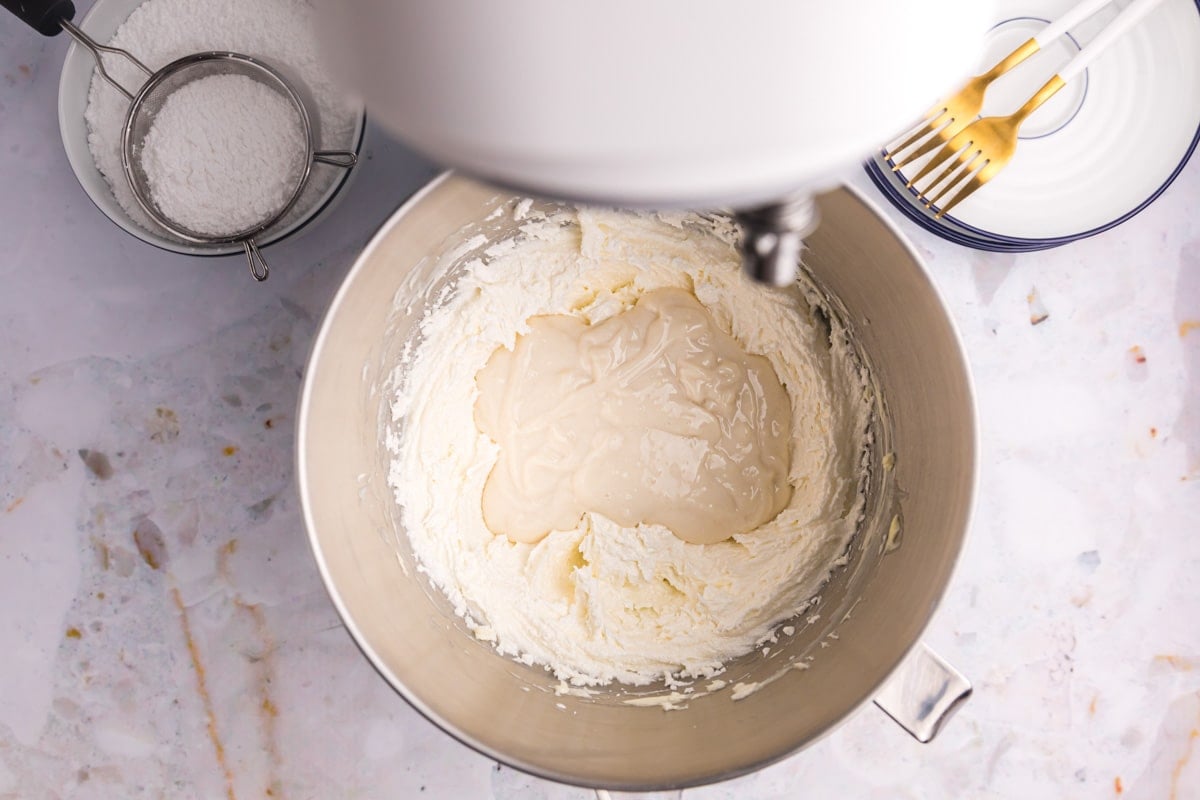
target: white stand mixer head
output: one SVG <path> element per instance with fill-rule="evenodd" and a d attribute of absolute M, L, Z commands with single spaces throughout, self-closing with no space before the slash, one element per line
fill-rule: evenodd
<path fill-rule="evenodd" d="M 710 0 L 611 0 L 602 3 L 533 0 L 481 3 L 470 0 L 322 0 L 323 32 L 336 71 L 363 97 L 371 113 L 410 146 L 442 163 L 532 194 L 623 206 L 716 208 L 760 206 L 827 188 L 894 132 L 906 126 L 977 63 L 992 4 L 981 0 L 854 0 L 756 0 L 738 5 Z"/>

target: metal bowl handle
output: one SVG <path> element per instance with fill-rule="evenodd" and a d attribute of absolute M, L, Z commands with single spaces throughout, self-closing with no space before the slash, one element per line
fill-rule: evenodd
<path fill-rule="evenodd" d="M 874 699 L 876 705 L 921 743 L 928 743 L 935 737 L 945 723 L 972 693 L 972 687 L 966 678 L 928 646 L 920 642 L 883 686 Z M 596 789 L 597 800 L 652 800 L 680 800 L 681 790 L 644 793 L 628 793 Z"/>
<path fill-rule="evenodd" d="M 972 686 L 965 677 L 924 643 L 919 643 L 874 698 L 875 704 L 920 742 L 927 743 L 935 737 L 943 725 L 972 693 Z"/>

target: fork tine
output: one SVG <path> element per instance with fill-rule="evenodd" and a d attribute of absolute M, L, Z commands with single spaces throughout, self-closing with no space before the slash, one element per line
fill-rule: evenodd
<path fill-rule="evenodd" d="M 954 129 L 959 121 L 952 117 L 936 127 L 923 134 L 928 137 L 919 147 L 893 163 L 892 171 L 897 171 L 918 159 L 942 145 L 958 131 Z M 893 157 L 897 154 L 902 150 L 897 150 Z"/>
<path fill-rule="evenodd" d="M 957 156 L 963 151 L 973 146 L 974 142 L 970 140 L 956 149 L 954 139 L 933 157 L 925 165 L 917 174 L 907 181 L 906 188 L 912 188 L 921 180 L 932 173 L 947 160 Z M 917 190 L 919 195 L 923 195 L 923 190 Z M 930 189 L 936 182 L 925 187 Z"/>
<path fill-rule="evenodd" d="M 947 213 L 960 202 L 982 186 L 992 177 L 991 172 L 985 175 L 985 171 L 991 163 L 990 161 L 974 173 L 971 179 L 959 192 L 937 211 L 935 218 L 939 219 Z"/>
<path fill-rule="evenodd" d="M 949 109 L 944 107 L 936 107 L 926 114 L 921 121 L 911 127 L 906 131 L 907 137 L 899 144 L 894 147 L 886 147 L 883 151 L 886 158 L 893 159 L 899 154 L 944 127 L 947 122 L 943 119 L 948 116 Z"/>
<path fill-rule="evenodd" d="M 918 200 L 927 208 L 931 207 L 935 190 L 937 196 L 943 195 L 948 187 L 952 186 L 962 174 L 965 167 L 964 161 L 968 162 L 973 160 L 978 151 L 963 150 L 953 163 L 931 178 L 918 195 Z"/>
<path fill-rule="evenodd" d="M 951 175 L 949 169 L 943 177 L 948 178 L 938 192 L 926 200 L 926 207 L 932 208 L 944 197 L 954 190 L 967 179 L 972 177 L 987 165 L 988 161 L 980 150 L 975 150 L 968 159 L 961 160 Z M 971 166 L 978 162 L 978 166 Z"/>

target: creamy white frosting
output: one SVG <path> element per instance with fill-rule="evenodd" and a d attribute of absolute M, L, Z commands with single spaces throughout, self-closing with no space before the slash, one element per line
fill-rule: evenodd
<path fill-rule="evenodd" d="M 391 438 L 394 457 L 390 477 L 417 562 L 474 628 L 501 653 L 548 667 L 556 676 L 579 686 L 619 681 L 641 685 L 663 678 L 709 677 L 770 634 L 774 625 L 803 610 L 846 548 L 862 512 L 860 488 L 870 403 L 862 376 L 837 322 L 818 309 L 816 294 L 801 287 L 784 292 L 753 285 L 742 277 L 730 227 L 687 216 L 674 217 L 582 210 L 527 218 L 519 235 L 489 247 L 484 257 L 466 264 L 456 284 L 428 309 L 392 405 L 400 435 Z M 747 352 L 766 357 L 789 395 L 791 416 L 790 499 L 779 515 L 755 529 L 714 544 L 686 543 L 661 524 L 622 525 L 591 511 L 570 529 L 553 531 L 535 543 L 514 542 L 487 529 L 481 503 L 485 482 L 496 463 L 499 447 L 475 426 L 476 376 L 499 346 L 511 349 L 537 315 L 568 314 L 594 325 L 634 306 L 645 293 L 668 286 L 690 291 Z"/>

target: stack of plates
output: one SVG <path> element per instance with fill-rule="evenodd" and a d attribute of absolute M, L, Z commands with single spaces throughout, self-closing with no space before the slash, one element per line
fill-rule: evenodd
<path fill-rule="evenodd" d="M 1126 221 L 1154 201 L 1178 175 L 1200 140 L 1200 0 L 1166 0 L 1138 25 L 1109 47 L 1086 71 L 1032 115 L 1022 127 L 1017 151 L 1011 162 L 989 182 L 939 220 L 904 183 L 921 168 L 925 158 L 896 171 L 881 153 L 866 163 L 868 175 L 889 200 L 918 225 L 950 241 L 983 250 L 1018 253 L 1049 248 L 1099 233 Z M 1117 15 L 1129 0 L 1118 0 L 992 84 L 986 95 L 982 116 L 1010 114 Z M 984 71 L 1049 22 L 1067 11 L 1078 0 L 997 0 L 998 21 L 991 31 L 979 72 Z"/>

